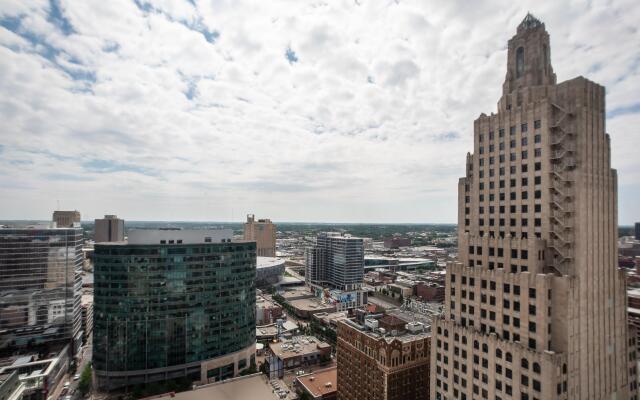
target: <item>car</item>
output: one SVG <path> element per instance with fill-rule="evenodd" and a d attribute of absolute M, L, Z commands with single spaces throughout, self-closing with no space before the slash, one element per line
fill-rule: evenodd
<path fill-rule="evenodd" d="M 64 384 L 63 388 L 66 389 L 68 389 L 70 386 L 70 382 L 68 381 L 67 380 Z"/>
<path fill-rule="evenodd" d="M 73 380 L 76 381 L 80 379 L 80 374 L 76 374 L 73 376 Z"/>

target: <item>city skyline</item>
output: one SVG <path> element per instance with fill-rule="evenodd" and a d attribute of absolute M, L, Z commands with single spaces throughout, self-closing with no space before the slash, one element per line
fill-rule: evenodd
<path fill-rule="evenodd" d="M 631 49 L 639 42 L 634 3 L 621 1 L 606 6 L 526 3 L 516 6 L 505 2 L 436 4 L 355 2 L 338 4 L 261 4 L 185 2 L 163 6 L 144 1 L 102 4 L 98 7 L 54 1 L 42 7 L 26 1 L 5 4 L 0 11 L 0 67 L 5 77 L 0 85 L 4 100 L 0 107 L 0 184 L 3 188 L 0 219 L 48 219 L 52 209 L 78 209 L 86 221 L 114 212 L 126 220 L 242 221 L 249 212 L 275 221 L 349 223 L 456 223 L 456 177 L 464 175 L 464 154 L 473 150 L 473 121 L 483 112 L 493 112 L 506 71 L 503 62 L 510 30 L 530 11 L 542 19 L 553 33 L 551 59 L 559 81 L 582 75 L 607 87 L 607 130 L 612 136 L 612 166 L 619 171 L 619 224 L 630 225 L 640 216 L 640 160 L 635 154 L 640 138 L 634 130 L 640 121 L 638 64 Z"/>

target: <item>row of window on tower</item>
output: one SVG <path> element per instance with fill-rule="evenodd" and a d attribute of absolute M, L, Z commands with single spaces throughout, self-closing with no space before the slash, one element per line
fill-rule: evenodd
<path fill-rule="evenodd" d="M 466 335 L 454 334 L 453 351 L 453 367 L 450 371 L 449 357 L 451 353 L 449 349 L 449 331 L 438 326 L 438 336 L 444 335 L 445 340 L 438 339 L 436 343 L 436 386 L 449 393 L 449 375 L 451 371 L 454 397 L 465 400 L 468 386 L 466 376 L 468 372 L 468 364 L 472 367 L 473 378 L 472 393 L 486 399 L 489 398 L 487 388 L 491 380 L 495 388 L 495 399 L 501 399 L 500 395 L 503 393 L 511 398 L 514 397 L 513 382 L 519 374 L 513 370 L 519 371 L 520 388 L 520 399 L 538 399 L 542 391 L 541 375 L 542 371 L 541 365 L 536 361 L 531 362 L 525 358 L 521 358 L 518 367 L 511 352 L 503 352 L 499 347 L 494 350 L 494 357 L 490 357 L 490 349 L 487 343 L 481 343 L 477 340 L 473 340 L 473 364 L 469 363 L 467 350 L 468 342 Z M 561 386 L 560 382 L 557 389 L 559 394 L 566 390 L 566 379 Z M 494 373 L 488 371 L 490 367 L 490 359 L 492 359 Z M 566 377 L 567 369 L 566 364 L 563 364 L 563 373 Z M 444 398 L 443 393 L 438 391 L 436 398 Z"/>
<path fill-rule="evenodd" d="M 524 123 L 520 124 L 520 129 L 521 133 L 526 134 L 528 131 L 528 123 Z M 517 128 L 516 124 L 509 127 L 509 133 L 510 137 L 515 136 Z M 498 131 L 498 138 L 502 141 L 505 136 L 505 129 L 501 128 Z M 491 141 L 495 140 L 495 131 L 488 131 L 488 139 Z M 541 129 L 541 120 L 534 120 L 534 129 Z M 485 136 L 482 132 L 479 136 L 479 142 L 483 144 Z"/>

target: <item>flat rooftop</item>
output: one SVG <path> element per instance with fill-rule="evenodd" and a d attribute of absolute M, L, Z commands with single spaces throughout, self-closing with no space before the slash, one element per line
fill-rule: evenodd
<path fill-rule="evenodd" d="M 128 232 L 128 244 L 188 244 L 211 243 L 218 243 L 231 240 L 234 232 L 230 229 L 205 230 L 189 229 L 135 229 Z"/>
<path fill-rule="evenodd" d="M 315 353 L 326 348 L 330 348 L 330 345 L 313 336 L 297 336 L 289 340 L 285 340 L 281 342 L 274 343 L 270 343 L 269 347 L 274 354 L 281 359 L 286 359 Z"/>
<path fill-rule="evenodd" d="M 285 300 L 300 298 L 309 298 L 314 297 L 314 296 L 309 289 L 305 288 L 301 289 L 287 290 L 280 294 Z"/>
<path fill-rule="evenodd" d="M 368 336 L 377 340 L 381 338 L 385 340 L 388 343 L 392 343 L 395 339 L 403 343 L 407 343 L 433 336 L 431 335 L 431 327 L 429 324 L 428 326 L 416 321 L 409 322 L 406 324 L 415 324 L 417 323 L 422 325 L 422 330 L 414 332 L 408 330 L 404 332 L 394 335 L 390 332 L 381 333 L 379 329 L 373 330 L 352 320 L 347 319 L 340 322 L 344 323 Z"/>
<path fill-rule="evenodd" d="M 176 393 L 173 395 L 166 394 L 166 395 L 151 397 L 154 399 L 161 400 L 235 400 L 243 399 L 260 400 L 269 400 L 278 399 L 277 395 L 274 394 L 266 379 L 261 374 L 249 375 L 251 376 L 242 377 L 199 387 L 194 390 Z"/>
<path fill-rule="evenodd" d="M 267 268 L 279 266 L 284 266 L 285 262 L 285 260 L 274 257 L 266 257 L 258 256 L 257 259 L 257 268 L 259 269 L 263 268 Z"/>
<path fill-rule="evenodd" d="M 310 374 L 297 377 L 298 382 L 315 398 L 319 398 L 327 394 L 332 393 L 337 391 L 337 367 L 333 367 L 328 369 L 317 371 Z"/>
<path fill-rule="evenodd" d="M 289 304 L 293 307 L 298 310 L 305 311 L 320 311 L 332 312 L 337 308 L 333 305 L 329 304 L 322 304 L 319 299 L 315 298 L 305 298 L 303 299 L 298 299 L 289 301 Z"/>

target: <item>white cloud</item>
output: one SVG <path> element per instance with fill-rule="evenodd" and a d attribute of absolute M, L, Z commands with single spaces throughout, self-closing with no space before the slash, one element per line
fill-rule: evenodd
<path fill-rule="evenodd" d="M 80 209 L 86 219 L 113 212 L 130 219 L 239 220 L 247 211 L 281 220 L 424 222 L 456 222 L 457 178 L 464 173 L 465 154 L 472 149 L 472 122 L 481 113 L 494 112 L 506 70 L 506 42 L 529 9 L 543 19 L 552 37 L 552 63 L 560 81 L 582 74 L 608 87 L 607 108 L 616 115 L 607 122 L 612 138 L 613 163 L 620 175 L 621 223 L 633 222 L 640 210 L 632 201 L 640 186 L 640 160 L 633 150 L 640 146 L 638 101 L 640 57 L 636 53 L 640 40 L 636 23 L 639 10 L 632 1 L 574 4 L 529 2 L 523 5 L 497 0 L 482 2 L 362 1 L 313 2 L 191 1 L 60 1 L 60 15 L 52 15 L 49 1 L 3 1 L 0 10 L 0 144 L 1 218 L 47 218 L 58 199 L 64 207 Z M 296 62 L 286 59 L 287 48 L 295 55 Z"/>

